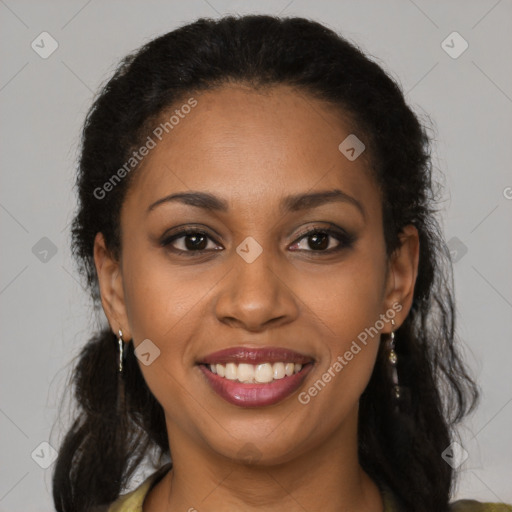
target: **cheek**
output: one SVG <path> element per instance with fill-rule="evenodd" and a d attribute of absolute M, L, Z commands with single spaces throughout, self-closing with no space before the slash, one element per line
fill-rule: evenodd
<path fill-rule="evenodd" d="M 203 272 L 202 277 L 194 265 L 179 268 L 167 260 L 164 251 L 146 248 L 137 250 L 135 242 L 126 251 L 126 258 L 123 262 L 123 270 L 126 311 L 135 343 L 149 337 L 158 340 L 163 346 L 170 345 L 169 349 L 177 349 L 186 329 L 188 318 L 194 316 L 200 308 L 207 292 L 215 283 L 215 277 Z"/>
<path fill-rule="evenodd" d="M 345 343 L 355 338 L 365 329 L 374 325 L 382 311 L 383 298 L 382 291 L 384 287 L 384 266 L 376 254 L 365 253 L 361 251 L 339 264 L 329 266 L 314 272 L 298 271 L 293 290 L 306 306 L 305 313 L 311 312 L 317 323 L 323 327 L 323 332 L 339 341 L 340 347 L 335 343 L 330 347 L 338 353 L 342 349 Z"/>

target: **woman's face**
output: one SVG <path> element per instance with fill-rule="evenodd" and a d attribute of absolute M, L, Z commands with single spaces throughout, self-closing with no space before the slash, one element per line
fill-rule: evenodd
<path fill-rule="evenodd" d="M 125 340 L 133 339 L 145 380 L 165 412 L 172 451 L 179 450 L 178 442 L 234 459 L 254 458 L 268 464 L 284 462 L 331 439 L 355 433 L 358 401 L 371 376 L 382 332 L 390 333 L 392 317 L 398 328 L 410 309 L 418 259 L 417 231 L 411 227 L 405 230 L 403 247 L 388 265 L 384 244 L 380 194 L 368 170 L 369 147 L 357 158 L 338 147 L 353 131 L 351 124 L 326 104 L 281 85 L 263 93 L 238 85 L 194 95 L 195 107 L 180 110 L 181 116 L 161 141 L 152 133 L 156 146 L 145 156 L 121 210 L 122 256 L 119 266 L 103 250 L 103 238 L 98 234 L 95 251 L 104 307 L 113 330 L 122 328 Z M 202 194 L 196 196 L 162 200 L 174 194 Z M 191 232 L 178 234 L 184 228 Z"/>

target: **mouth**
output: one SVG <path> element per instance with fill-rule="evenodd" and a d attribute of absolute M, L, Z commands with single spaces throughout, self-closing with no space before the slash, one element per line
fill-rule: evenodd
<path fill-rule="evenodd" d="M 313 366 L 314 362 L 313 358 L 294 351 L 271 347 L 258 349 L 241 347 L 235 347 L 211 354 L 198 363 L 199 367 L 210 386 L 217 394 L 230 403 L 242 407 L 261 407 L 271 405 L 281 401 L 288 397 L 298 389 Z"/>

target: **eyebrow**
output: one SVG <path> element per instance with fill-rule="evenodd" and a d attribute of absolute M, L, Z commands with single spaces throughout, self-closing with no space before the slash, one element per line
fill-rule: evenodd
<path fill-rule="evenodd" d="M 338 189 L 301 194 L 287 196 L 281 200 L 280 207 L 281 213 L 294 212 L 317 207 L 327 203 L 340 202 L 351 204 L 357 208 L 365 219 L 366 217 L 366 212 L 361 202 L 344 192 Z M 164 197 L 151 204 L 147 210 L 147 214 L 159 205 L 170 202 L 176 202 L 212 211 L 226 212 L 229 208 L 227 201 L 209 193 L 196 191 L 190 192 L 176 193 Z"/>

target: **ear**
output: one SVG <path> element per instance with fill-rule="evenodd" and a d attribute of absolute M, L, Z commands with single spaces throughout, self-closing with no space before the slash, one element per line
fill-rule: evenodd
<path fill-rule="evenodd" d="M 106 246 L 104 238 L 102 233 L 98 232 L 95 238 L 93 252 L 95 265 L 98 277 L 102 306 L 113 332 L 118 336 L 118 329 L 122 330 L 124 341 L 129 341 L 131 337 L 126 311 L 122 276 L 120 264 L 113 256 Z"/>
<path fill-rule="evenodd" d="M 414 289 L 418 271 L 419 255 L 419 235 L 416 227 L 412 225 L 406 225 L 399 234 L 400 245 L 393 253 L 390 259 L 388 270 L 384 305 L 386 311 L 392 309 L 396 311 L 395 320 L 395 330 L 401 325 L 408 314 L 412 305 L 414 294 Z M 386 327 L 381 331 L 390 333 L 393 326 L 389 323 L 386 323 Z"/>

